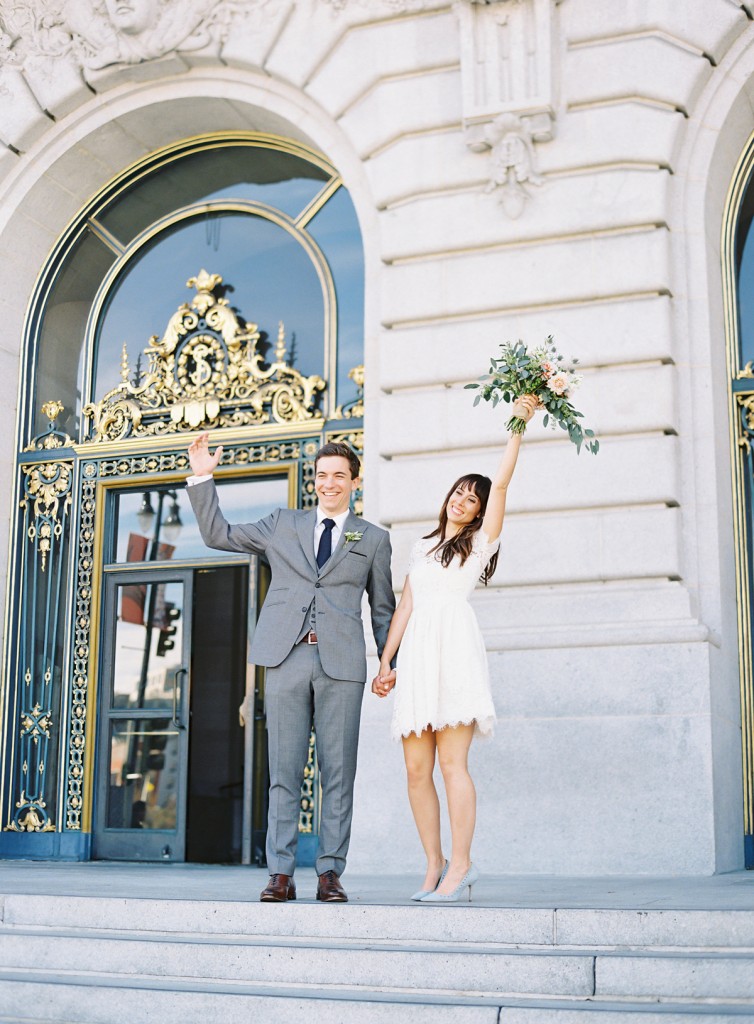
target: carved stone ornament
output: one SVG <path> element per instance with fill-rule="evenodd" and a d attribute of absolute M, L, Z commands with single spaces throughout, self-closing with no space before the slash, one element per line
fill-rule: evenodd
<path fill-rule="evenodd" d="M 202 271 L 186 283 L 197 290 L 190 304 L 183 304 L 171 318 L 162 338 L 153 336 L 145 350 L 148 360 L 148 371 L 142 375 L 138 365 L 133 377 L 124 344 L 121 368 L 122 383 L 105 395 L 100 402 L 85 405 L 83 415 L 93 421 L 93 441 L 115 441 L 130 437 L 146 437 L 210 427 L 241 427 L 274 422 L 282 424 L 321 419 L 316 400 L 327 385 L 320 376 L 305 377 L 287 362 L 284 328 L 280 322 L 273 360 L 268 364 L 259 349 L 261 335 L 256 324 L 243 322 L 230 307 L 228 300 L 215 294 L 222 283 L 222 276 Z"/>
<path fill-rule="evenodd" d="M 8 0 L 0 5 L 0 67 L 5 64 L 23 68 L 29 64 L 38 65 L 40 60 L 66 60 L 82 68 L 95 70 L 118 64 L 131 64 L 162 57 L 174 51 L 193 52 L 208 49 L 218 51 L 227 38 L 236 19 L 261 15 L 263 9 L 276 0 L 128 0 Z"/>
<path fill-rule="evenodd" d="M 458 0 L 455 4 L 461 35 L 461 61 L 464 128 L 467 146 L 475 152 L 491 152 L 491 166 L 487 192 L 496 192 L 507 216 L 519 217 L 532 193 L 525 186 L 542 184 L 542 179 L 537 173 L 534 143 L 548 141 L 553 138 L 556 106 L 554 27 L 555 8 L 560 0 L 491 0 L 481 3 L 470 0 Z"/>
<path fill-rule="evenodd" d="M 378 7 L 383 11 L 388 11 L 399 13 L 421 10 L 427 8 L 432 8 L 438 5 L 431 0 L 319 0 L 328 5 L 336 12 L 340 12 L 350 5 L 373 10 Z M 486 0 L 470 0 L 470 2 L 486 2 Z"/>
<path fill-rule="evenodd" d="M 543 179 L 536 173 L 535 156 L 532 133 L 524 121 L 513 114 L 502 114 L 485 129 L 485 143 L 491 150 L 491 176 L 485 191 L 496 193 L 507 215 L 513 219 L 520 216 L 530 195 L 524 185 L 540 185 Z"/>

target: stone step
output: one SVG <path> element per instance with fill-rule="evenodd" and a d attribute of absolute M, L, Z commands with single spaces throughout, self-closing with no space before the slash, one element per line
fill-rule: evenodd
<path fill-rule="evenodd" d="M 329 939 L 410 942 L 442 942 L 602 948 L 636 947 L 745 949 L 754 950 L 754 910 L 543 909 L 539 908 L 363 904 L 325 905 L 303 900 L 285 904 L 212 900 L 193 900 L 9 894 L 0 897 L 0 920 L 9 925 L 90 928 L 212 934 L 231 934 L 323 937 Z"/>
<path fill-rule="evenodd" d="M 280 906 L 230 899 L 170 899 L 155 890 L 154 897 L 15 894 L 0 895 L 0 1024 L 103 1024 L 128 1018 L 129 1024 L 245 1023 L 252 1019 L 281 1024 L 316 1012 L 318 1023 L 433 1024 L 674 1024 L 716 1024 L 734 1019 L 754 1024 L 754 910 L 665 910 L 587 908 L 393 905 L 359 902 L 326 906 L 305 898 Z"/>
<path fill-rule="evenodd" d="M 430 988 L 452 994 L 463 992 L 491 995 L 545 995 L 571 997 L 627 997 L 750 1000 L 754 1007 L 754 956 L 736 952 L 625 951 L 565 950 L 561 948 L 494 948 L 483 946 L 399 946 L 351 941 L 350 945 L 303 938 L 289 940 L 243 936 L 227 937 L 105 931 L 68 931 L 0 927 L 0 967 L 31 970 L 42 964 L 56 973 L 81 970 L 82 965 L 96 965 L 97 973 L 252 982 L 281 985 L 345 985 L 406 991 Z"/>
<path fill-rule="evenodd" d="M 42 964 L 55 971 L 81 970 L 82 965 L 96 965 L 96 970 L 114 973 L 273 983 L 286 985 L 309 984 L 357 985 L 366 989 L 384 987 L 407 989 L 440 988 L 449 991 L 585 996 L 593 994 L 594 958 L 583 955 L 533 953 L 402 949 L 366 949 L 305 944 L 290 946 L 262 942 L 196 943 L 185 937 L 180 941 L 135 939 L 122 935 L 112 939 L 33 935 L 4 930 L 0 932 L 0 966 L 32 968 Z"/>
<path fill-rule="evenodd" d="M 109 1024 L 126 1019 L 132 1024 L 181 1024 L 201 1020 L 203 1024 L 246 1024 L 253 1019 L 269 1024 L 292 1024 L 316 1013 L 317 1024 L 403 1024 L 410 1019 L 413 1024 L 690 1024 L 695 1021 L 705 1024 L 754 1024 L 754 1006 L 731 1003 L 714 1005 L 679 1001 L 584 999 L 573 1000 L 515 997 L 453 996 L 431 991 L 408 993 L 383 989 L 368 991 L 346 987 L 269 986 L 200 980 L 111 976 L 101 972 L 56 974 L 45 971 L 10 971 L 0 967 L 0 991 L 3 1007 L 13 1006 L 14 1017 L 0 1019 L 26 1024 Z"/>

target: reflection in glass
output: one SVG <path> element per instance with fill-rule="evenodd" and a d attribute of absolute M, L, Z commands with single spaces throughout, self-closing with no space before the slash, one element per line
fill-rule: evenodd
<path fill-rule="evenodd" d="M 93 398 L 99 401 L 106 392 L 120 383 L 120 365 L 123 342 L 127 340 L 132 366 L 152 336 L 162 334 L 174 312 L 190 298 L 185 282 L 202 268 L 221 275 L 227 287 L 226 296 L 232 302 L 237 295 L 240 315 L 258 324 L 263 337 L 259 349 L 266 359 L 271 353 L 280 320 L 284 321 L 288 346 L 288 361 L 306 376 L 324 374 L 324 300 L 322 288 L 315 266 L 299 241 L 279 225 L 258 216 L 244 213 L 214 213 L 191 218 L 163 231 L 131 260 L 111 292 L 98 330 L 97 361 Z"/>
<path fill-rule="evenodd" d="M 232 552 L 222 552 L 207 548 L 202 541 L 197 523 L 183 486 L 175 485 L 170 488 L 152 488 L 149 492 L 139 491 L 118 492 L 115 496 L 117 531 L 115 559 L 118 563 L 202 558 L 210 556 L 214 559 L 233 556 Z M 260 476 L 239 480 L 217 480 L 221 507 L 226 518 L 231 523 L 254 522 L 282 507 L 288 507 L 288 476 Z M 168 523 L 174 502 L 167 496 L 162 507 L 165 517 L 158 538 L 154 535 L 160 493 L 167 494 L 169 490 L 177 495 L 175 502 L 181 525 L 178 535 L 170 534 Z M 153 511 L 153 518 L 144 515 L 145 494 L 149 495 L 149 505 Z"/>
<path fill-rule="evenodd" d="M 170 719 L 157 719 L 147 720 L 131 719 L 112 722 L 107 817 L 107 827 L 122 829 L 175 829 L 178 785 L 179 781 L 179 736 Z"/>
<path fill-rule="evenodd" d="M 305 228 L 325 253 L 334 281 L 337 305 L 338 353 L 337 375 L 338 404 L 342 405 L 356 397 L 357 389 L 355 384 L 347 375 L 352 368 L 363 363 L 364 301 L 364 266 L 362 242 L 354 205 L 347 190 L 341 187 Z"/>
<path fill-rule="evenodd" d="M 184 606 L 183 584 L 179 582 L 146 583 L 136 580 L 132 583 L 118 585 L 118 615 L 115 638 L 112 706 L 116 709 L 170 709 L 180 707 L 181 668 Z"/>
<path fill-rule="evenodd" d="M 64 413 L 58 418 L 57 427 L 75 437 L 78 431 L 81 397 L 79 380 L 86 323 L 94 298 L 103 278 L 116 259 L 115 254 L 87 229 L 73 246 L 67 258 L 65 266 L 53 287 L 47 300 L 39 338 L 35 394 L 33 408 L 36 419 L 31 432 L 35 434 L 47 429 L 47 419 L 41 411 L 42 404 L 52 398 L 60 399 L 64 407 Z"/>
<path fill-rule="evenodd" d="M 741 217 L 742 221 L 738 236 L 744 240 L 740 248 L 738 279 L 738 293 L 740 328 L 740 343 L 741 347 L 740 362 L 741 368 L 754 359 L 754 233 L 751 229 L 751 198 L 747 196 L 749 202 L 745 204 Z"/>
<path fill-rule="evenodd" d="M 184 156 L 181 160 L 162 166 L 155 172 L 138 181 L 125 192 L 118 195 L 109 208 L 99 215 L 99 221 L 123 244 L 130 242 L 137 234 L 174 210 L 199 202 L 227 198 L 258 201 L 281 210 L 294 219 L 315 197 L 329 177 L 329 173 L 297 156 L 260 147 L 234 146 L 220 149 L 215 148 Z"/>

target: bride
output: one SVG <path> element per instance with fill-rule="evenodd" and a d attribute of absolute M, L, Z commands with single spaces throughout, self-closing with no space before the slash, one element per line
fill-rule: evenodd
<path fill-rule="evenodd" d="M 403 741 L 410 805 L 428 863 L 422 889 L 410 898 L 424 902 L 454 902 L 469 893 L 480 875 L 470 856 L 476 816 L 476 791 L 468 769 L 468 754 L 473 735 L 490 736 L 494 727 L 495 712 L 490 691 L 486 653 L 481 633 L 468 599 L 478 580 L 486 584 L 495 571 L 508 487 L 517 462 L 522 435 L 511 434 L 494 479 L 476 474 L 463 475 L 451 488 L 441 508 L 437 527 L 413 546 L 401 599 L 393 616 L 378 673 L 372 684 L 372 691 L 384 698 L 395 685 L 395 701 L 391 729 L 392 737 Z M 432 779 L 436 756 L 443 774 L 451 829 L 452 853 L 449 863 L 442 853 L 439 798 Z M 536 398 L 527 394 L 514 403 L 512 414 L 528 422 L 539 404 Z M 397 669 L 391 669 L 391 661 L 398 651 Z"/>

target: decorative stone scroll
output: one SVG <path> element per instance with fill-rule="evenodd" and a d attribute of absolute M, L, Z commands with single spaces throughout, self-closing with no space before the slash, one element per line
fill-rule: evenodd
<path fill-rule="evenodd" d="M 537 173 L 534 143 L 553 138 L 556 104 L 554 78 L 554 8 L 560 0 L 457 0 L 455 5 L 460 27 L 464 130 L 468 147 L 476 152 L 491 151 L 491 166 L 487 191 L 496 193 L 506 214 L 513 218 L 519 217 L 532 194 L 528 187 L 540 185 L 543 178 Z"/>
<path fill-rule="evenodd" d="M 273 360 L 268 364 L 259 349 L 261 335 L 257 324 L 242 321 L 230 307 L 227 299 L 216 294 L 222 283 L 222 276 L 202 271 L 186 283 L 197 290 L 190 304 L 183 304 L 171 318 L 161 339 L 154 335 L 145 350 L 149 364 L 146 374 L 133 376 L 124 344 L 121 372 L 122 383 L 105 395 L 99 402 L 86 404 L 82 413 L 92 421 L 94 442 L 161 435 L 207 427 L 243 427 L 271 422 L 286 424 L 323 419 L 317 408 L 318 395 L 325 390 L 326 382 L 317 375 L 306 377 L 287 363 L 284 327 L 280 321 Z"/>

